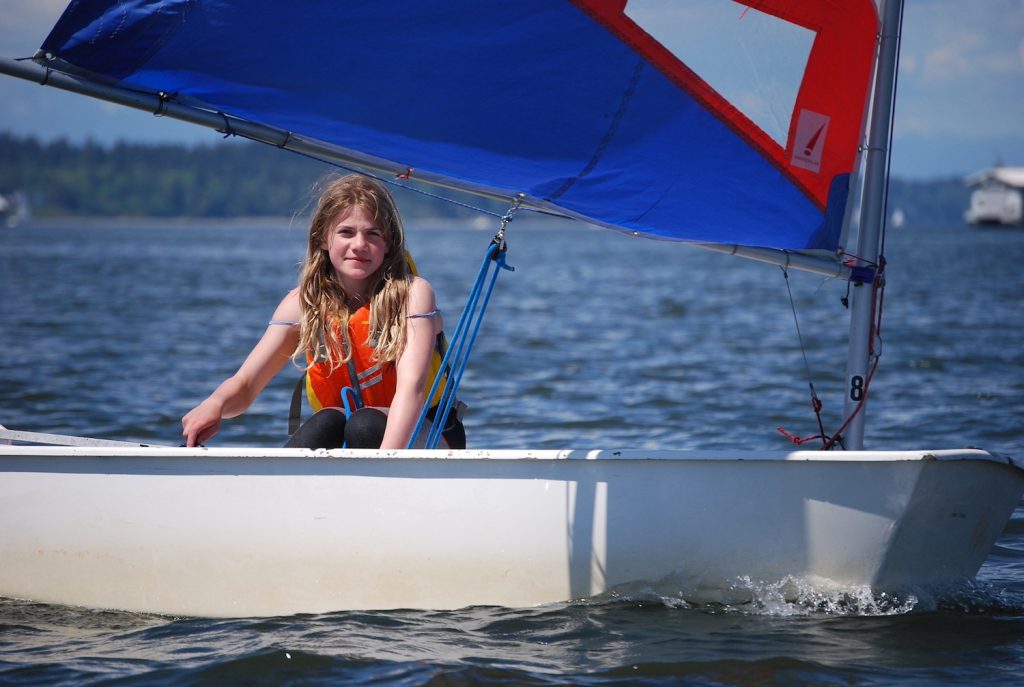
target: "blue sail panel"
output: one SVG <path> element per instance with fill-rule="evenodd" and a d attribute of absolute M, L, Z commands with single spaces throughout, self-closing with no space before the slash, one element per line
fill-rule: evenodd
<path fill-rule="evenodd" d="M 509 196 L 522 193 L 531 201 L 610 227 L 661 238 L 795 249 L 835 248 L 836 232 L 826 230 L 827 187 L 834 186 L 835 173 L 824 184 L 786 163 L 787 150 L 764 141 L 759 131 L 678 64 L 658 53 L 614 3 L 531 0 L 502 4 L 454 0 L 425 3 L 409 0 L 369 3 L 316 0 L 285 4 L 268 0 L 82 0 L 71 4 L 42 47 L 78 72 L 145 92 L 161 93 L 376 159 L 393 161 L 396 171 L 411 169 Z"/>

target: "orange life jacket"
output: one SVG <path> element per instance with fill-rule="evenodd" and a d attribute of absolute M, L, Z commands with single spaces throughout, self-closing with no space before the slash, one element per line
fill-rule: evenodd
<path fill-rule="evenodd" d="M 397 375 L 395 362 L 374 361 L 374 349 L 370 335 L 370 308 L 368 303 L 349 316 L 348 337 L 339 337 L 351 348 L 352 354 L 349 363 L 338 367 L 332 371 L 330 363 L 326 361 L 314 362 L 312 353 L 307 354 L 307 364 L 313 363 L 306 373 L 306 392 L 310 405 L 314 412 L 326 407 L 344 407 L 342 393 L 349 394 L 348 401 L 350 409 L 354 410 L 359 407 L 390 407 L 396 393 Z M 438 338 L 431 361 L 425 388 L 428 393 L 440 369 L 445 347 L 443 332 Z M 438 403 L 447 381 L 443 379 L 430 403 L 431 408 Z"/>

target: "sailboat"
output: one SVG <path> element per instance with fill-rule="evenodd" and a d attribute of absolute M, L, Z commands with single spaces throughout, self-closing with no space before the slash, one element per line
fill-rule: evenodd
<path fill-rule="evenodd" d="M 633 0 L 527 0 L 518 3 L 422 2 L 357 3 L 216 0 L 144 1 L 79 0 L 69 6 L 33 60 L 0 60 L 0 72 L 241 136 L 390 179 L 410 178 L 648 238 L 677 241 L 850 282 L 852 298 L 844 424 L 816 450 L 770 451 L 633 450 L 602 447 L 558 450 L 312 450 L 269 448 L 181 448 L 3 430 L 0 457 L 0 596 L 99 608 L 216 617 L 259 616 L 361 609 L 446 609 L 477 605 L 532 606 L 640 588 L 670 589 L 688 599 L 727 598 L 740 579 L 769 583 L 795 578 L 824 589 L 866 589 L 879 593 L 956 583 L 974 577 L 1024 492 L 1024 467 L 1008 455 L 977 449 L 865 450 L 866 402 L 877 361 L 873 325 L 885 267 L 880 251 L 902 3 L 898 1 L 740 0 L 732 28 L 760 19 L 802 35 L 805 49 L 786 124 L 774 134 L 727 95 L 664 32 L 673 26 L 702 27 L 703 16 L 653 17 L 657 4 Z"/>

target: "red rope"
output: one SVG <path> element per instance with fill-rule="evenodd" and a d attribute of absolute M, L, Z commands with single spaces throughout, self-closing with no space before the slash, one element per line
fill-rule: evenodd
<path fill-rule="evenodd" d="M 822 418 L 821 417 L 822 403 L 814 392 L 812 386 L 812 407 L 816 415 L 819 427 L 820 434 L 807 437 L 799 437 L 789 432 L 782 427 L 776 427 L 777 431 L 791 440 L 794 444 L 800 445 L 820 438 L 824 443 L 829 437 L 825 432 Z"/>
<path fill-rule="evenodd" d="M 828 438 L 821 434 L 807 437 L 800 437 L 792 434 L 781 427 L 776 427 L 777 431 L 797 445 L 801 445 L 807 442 L 819 439 L 825 439 Z"/>
<path fill-rule="evenodd" d="M 864 385 L 863 395 L 850 415 L 836 432 L 830 438 L 825 432 L 821 416 L 822 405 L 819 399 L 814 395 L 812 386 L 812 405 L 819 424 L 820 434 L 806 437 L 800 437 L 793 434 L 780 427 L 776 428 L 779 433 L 791 440 L 794 444 L 799 445 L 819 439 L 824 443 L 820 450 L 830 450 L 836 443 L 841 441 L 841 436 L 866 404 L 871 383 L 879 363 L 880 355 L 875 357 Z M 885 262 L 884 256 L 880 256 L 879 263 L 879 271 L 876 277 L 877 295 L 872 305 L 872 315 L 873 329 L 869 341 L 869 355 L 873 355 L 875 351 L 875 338 L 881 338 L 882 324 L 882 318 L 884 307 L 884 281 L 881 277 L 884 270 Z"/>
<path fill-rule="evenodd" d="M 875 351 L 875 338 L 881 338 L 882 324 L 882 317 L 884 309 L 884 294 L 885 286 L 883 277 L 885 262 L 884 256 L 879 257 L 879 272 L 876 278 L 877 296 L 873 303 L 872 320 L 874 324 L 872 333 L 869 339 L 869 355 L 873 355 Z M 870 386 L 879 363 L 880 355 L 875 356 L 870 370 L 865 381 L 863 394 L 854 410 L 832 437 L 825 441 L 821 450 L 830 450 L 837 442 L 841 441 L 842 434 L 863 408 L 868 398 Z"/>
<path fill-rule="evenodd" d="M 878 365 L 879 359 L 876 357 L 865 382 L 863 396 L 853 411 L 836 433 L 824 443 L 821 450 L 830 450 L 835 443 L 840 441 L 842 433 L 847 429 L 850 424 L 863 408 L 867 400 L 870 384 Z"/>

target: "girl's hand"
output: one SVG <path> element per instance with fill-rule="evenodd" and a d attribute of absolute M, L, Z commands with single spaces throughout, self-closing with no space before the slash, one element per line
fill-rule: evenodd
<path fill-rule="evenodd" d="M 220 428 L 223 406 L 214 399 L 209 398 L 198 406 L 187 413 L 182 419 L 182 434 L 185 439 L 186 446 L 193 447 L 204 443 L 217 434 Z"/>
<path fill-rule="evenodd" d="M 219 431 L 222 418 L 236 417 L 247 409 L 273 376 L 284 366 L 297 345 L 299 334 L 297 325 L 273 324 L 277 322 L 297 322 L 302 316 L 297 290 L 293 290 L 282 300 L 265 332 L 237 372 L 223 383 L 204 401 L 186 414 L 182 419 L 183 434 L 187 446 L 192 447 L 204 443 Z"/>

